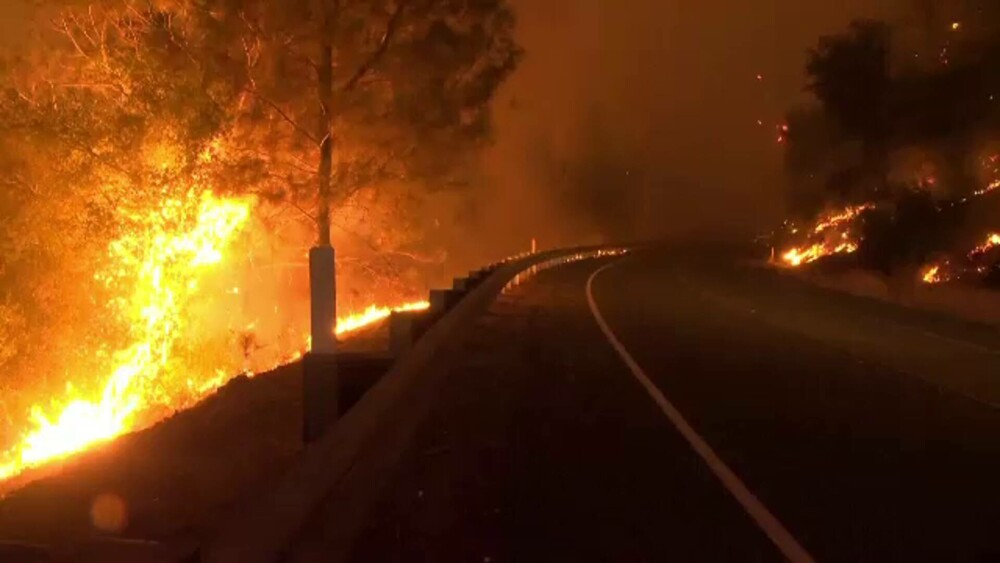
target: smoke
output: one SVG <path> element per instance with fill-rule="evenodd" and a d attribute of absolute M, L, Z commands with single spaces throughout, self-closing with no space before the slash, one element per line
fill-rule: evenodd
<path fill-rule="evenodd" d="M 30 26 L 26 24 L 40 19 L 41 6 L 31 0 L 3 0 L 0 4 L 0 48 L 5 49 L 16 46 L 28 37 Z"/>
<path fill-rule="evenodd" d="M 519 40 L 526 50 L 525 61 L 497 98 L 495 144 L 487 156 L 483 186 L 477 196 L 477 236 L 506 251 L 526 247 L 535 236 L 543 247 L 610 238 L 743 236 L 769 225 L 784 215 L 782 157 L 775 130 L 787 108 L 803 99 L 805 51 L 821 35 L 839 30 L 855 17 L 885 17 L 899 0 L 771 0 L 760 2 L 661 0 L 512 0 L 519 18 Z"/>

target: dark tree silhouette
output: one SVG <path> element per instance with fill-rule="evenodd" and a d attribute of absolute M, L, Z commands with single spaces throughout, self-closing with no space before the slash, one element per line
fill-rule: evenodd
<path fill-rule="evenodd" d="M 889 290 L 897 297 L 907 297 L 918 280 L 917 272 L 933 255 L 948 249 L 963 220 L 965 208 L 961 206 L 939 205 L 927 191 L 911 188 L 905 188 L 898 191 L 893 205 L 872 209 L 862 214 L 862 242 L 858 254 L 858 262 L 863 267 L 879 273 L 886 277 Z"/>
<path fill-rule="evenodd" d="M 854 21 L 846 33 L 821 38 L 818 47 L 810 51 L 807 66 L 809 80 L 808 89 L 813 92 L 827 113 L 842 129 L 845 135 L 860 140 L 863 146 L 863 161 L 866 171 L 878 180 L 872 189 L 879 190 L 885 187 L 891 131 L 889 120 L 889 103 L 892 85 L 889 65 L 891 32 L 889 26 L 882 21 Z"/>

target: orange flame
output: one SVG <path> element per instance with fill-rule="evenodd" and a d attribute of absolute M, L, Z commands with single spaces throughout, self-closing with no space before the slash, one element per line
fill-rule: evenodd
<path fill-rule="evenodd" d="M 202 289 L 221 271 L 240 233 L 245 230 L 256 202 L 251 198 L 220 197 L 207 190 L 194 189 L 154 207 L 121 211 L 123 233 L 107 246 L 107 264 L 93 278 L 114 296 L 109 309 L 128 331 L 118 350 L 99 351 L 100 356 L 109 358 L 94 388 L 67 387 L 66 397 L 32 405 L 19 440 L 5 451 L 0 451 L 0 481 L 55 460 L 64 458 L 153 422 L 154 408 L 185 409 L 227 383 L 240 369 L 219 369 L 225 362 L 199 366 L 193 373 L 183 362 L 184 339 L 195 327 L 191 313 L 194 302 L 212 295 Z M 392 311 L 411 311 L 429 308 L 428 302 L 416 302 L 394 307 L 371 306 L 364 312 L 338 319 L 337 335 L 347 335 L 388 317 Z M 308 347 L 308 338 L 302 338 L 303 348 L 273 359 L 279 364 L 298 360 Z M 229 284 L 227 294 L 238 295 L 240 289 Z"/>
<path fill-rule="evenodd" d="M 922 273 L 922 279 L 925 283 L 934 284 L 946 282 L 952 279 L 952 275 L 945 271 L 948 262 L 928 265 Z M 968 252 L 968 259 L 974 263 L 978 261 L 982 256 L 1000 246 L 1000 233 L 989 233 L 986 237 L 985 241 Z M 986 271 L 985 266 L 981 264 L 974 269 L 981 274 Z"/>
<path fill-rule="evenodd" d="M 183 308 L 198 291 L 198 283 L 204 272 L 219 264 L 227 247 L 248 219 L 253 203 L 250 199 L 220 198 L 208 191 L 191 191 L 181 198 L 167 200 L 161 208 L 129 217 L 137 227 L 126 232 L 108 246 L 108 256 L 113 266 L 95 276 L 98 281 L 129 296 L 111 303 L 131 326 L 131 344 L 115 353 L 101 392 L 95 397 L 81 397 L 70 387 L 69 398 L 46 409 L 36 403 L 31 409 L 31 429 L 15 447 L 0 455 L 0 478 L 6 478 L 47 461 L 64 457 L 133 429 L 138 411 L 156 404 L 172 404 L 168 388 L 171 376 L 170 361 L 177 341 L 184 329 Z M 189 394 L 194 395 L 199 389 L 188 388 Z"/>
<path fill-rule="evenodd" d="M 983 188 L 974 192 L 974 196 L 980 196 L 993 191 L 1000 187 L 1000 179 L 993 181 Z"/>
<path fill-rule="evenodd" d="M 797 248 L 792 248 L 782 254 L 782 259 L 785 264 L 792 267 L 796 267 L 813 262 L 825 256 L 844 253 L 849 254 L 857 251 L 858 247 L 856 243 L 852 242 L 844 242 L 834 245 L 830 245 L 823 243 L 817 243 L 807 247 Z"/>
<path fill-rule="evenodd" d="M 848 223 L 853 221 L 862 213 L 875 207 L 873 203 L 866 203 L 860 205 L 848 207 L 840 211 L 828 213 L 820 218 L 813 230 L 814 234 L 820 234 L 826 230 L 843 226 Z"/>
<path fill-rule="evenodd" d="M 922 282 L 929 284 L 938 284 L 947 281 L 948 277 L 942 272 L 942 265 L 932 265 L 926 268 L 925 268 L 922 274 Z"/>
<path fill-rule="evenodd" d="M 425 300 L 401 305 L 396 307 L 382 307 L 374 305 L 370 306 L 363 312 L 342 318 L 338 318 L 335 333 L 340 336 L 352 333 L 383 320 L 387 318 L 394 312 L 405 312 L 420 311 L 429 309 L 430 303 Z"/>
<path fill-rule="evenodd" d="M 990 233 L 986 238 L 985 242 L 976 247 L 970 252 L 970 256 L 980 255 L 990 251 L 1000 245 L 1000 233 Z"/>
<path fill-rule="evenodd" d="M 848 254 L 856 252 L 859 246 L 857 240 L 851 231 L 857 218 L 865 211 L 875 207 L 871 202 L 826 213 L 820 216 L 813 227 L 809 231 L 809 236 L 813 241 L 804 245 L 792 247 L 781 253 L 781 262 L 787 266 L 796 267 L 813 262 L 825 256 L 836 254 Z M 793 227 L 791 233 L 796 234 L 799 230 Z"/>

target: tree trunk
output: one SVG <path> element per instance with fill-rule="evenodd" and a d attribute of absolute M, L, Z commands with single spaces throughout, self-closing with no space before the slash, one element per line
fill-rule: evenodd
<path fill-rule="evenodd" d="M 336 285 L 335 254 L 331 242 L 330 198 L 331 194 L 333 152 L 332 125 L 333 72 L 332 65 L 333 23 L 336 17 L 337 1 L 331 3 L 326 0 L 317 0 L 315 13 L 319 21 L 318 40 L 320 58 L 317 69 L 319 106 L 317 138 L 320 142 L 320 158 L 318 170 L 317 213 L 318 244 L 309 252 L 310 274 L 310 318 L 312 345 L 311 352 L 321 354 L 334 354 L 336 347 L 335 331 L 336 325 Z M 307 374 L 307 386 L 311 386 L 316 374 Z"/>
<path fill-rule="evenodd" d="M 318 90 L 320 109 L 317 136 L 321 143 L 320 150 L 317 225 L 319 246 L 331 246 L 331 237 L 330 204 L 333 156 L 333 141 L 331 127 L 331 113 L 333 93 L 333 77 L 332 21 L 334 16 L 330 12 L 330 8 L 324 5 L 322 9 L 322 20 L 320 34 L 320 59 L 318 71 Z"/>

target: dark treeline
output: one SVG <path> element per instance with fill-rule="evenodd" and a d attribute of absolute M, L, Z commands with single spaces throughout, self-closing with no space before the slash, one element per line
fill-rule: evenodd
<path fill-rule="evenodd" d="M 820 38 L 817 46 L 809 51 L 807 66 L 807 90 L 813 94 L 814 103 L 789 112 L 786 157 L 786 168 L 790 178 L 788 198 L 793 211 L 804 218 L 828 207 L 870 202 L 879 204 L 862 217 L 862 244 L 858 256 L 861 264 L 889 275 L 918 268 L 934 254 L 961 248 L 995 222 L 992 189 L 998 179 L 996 156 L 1000 150 L 1000 3 L 992 0 L 913 0 L 909 17 L 893 23 L 860 19 L 840 34 Z"/>

